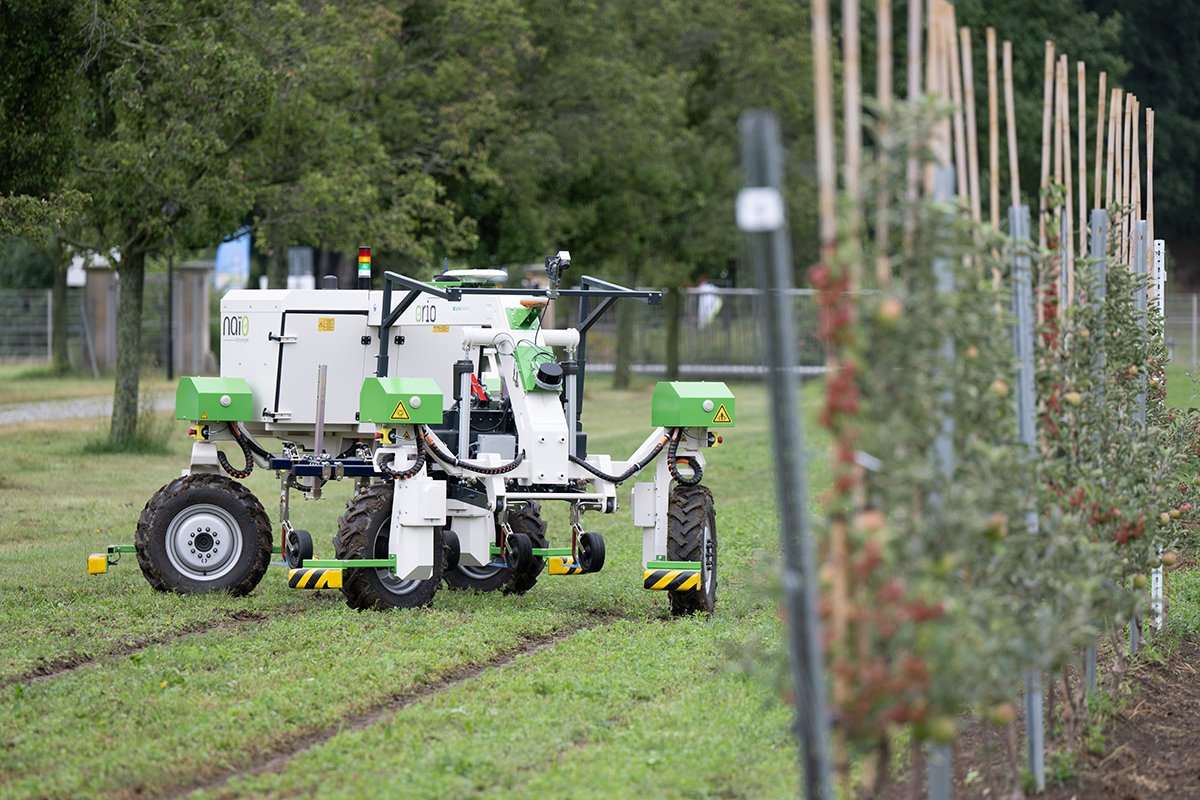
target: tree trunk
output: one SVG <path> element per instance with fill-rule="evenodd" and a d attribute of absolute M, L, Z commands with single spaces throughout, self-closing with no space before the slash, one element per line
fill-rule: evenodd
<path fill-rule="evenodd" d="M 631 366 L 635 315 L 635 307 L 632 301 L 617 301 L 617 333 L 613 382 L 613 389 L 628 389 L 631 382 Z"/>
<path fill-rule="evenodd" d="M 67 340 L 67 271 L 70 263 L 65 252 L 61 247 L 55 246 L 49 251 L 55 260 L 53 275 L 54 279 L 52 291 L 52 367 L 55 372 L 62 373 L 69 371 L 68 345 Z"/>
<path fill-rule="evenodd" d="M 137 435 L 139 388 L 141 361 L 141 343 L 145 255 L 139 248 L 123 254 L 118 268 L 119 290 L 117 329 L 117 356 L 115 388 L 109 442 L 115 446 L 130 442 Z"/>
<path fill-rule="evenodd" d="M 682 309 L 682 289 L 676 285 L 666 289 L 664 301 L 664 312 L 666 319 L 666 379 L 672 381 L 679 380 L 680 370 L 680 336 Z"/>
<path fill-rule="evenodd" d="M 269 258 L 267 269 L 268 287 L 272 289 L 287 289 L 288 277 L 287 234 L 283 225 L 275 223 L 270 226 L 270 234 L 271 254 Z"/>

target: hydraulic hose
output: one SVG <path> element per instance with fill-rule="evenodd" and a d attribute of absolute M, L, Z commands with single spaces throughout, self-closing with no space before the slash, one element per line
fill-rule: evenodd
<path fill-rule="evenodd" d="M 459 459 L 448 451 L 439 438 L 426 426 L 421 426 L 420 431 L 421 435 L 433 456 L 440 461 L 473 473 L 484 475 L 502 475 L 514 470 L 525 460 L 525 452 L 521 451 L 513 461 L 494 467 L 490 467 Z"/>
<path fill-rule="evenodd" d="M 670 435 L 664 435 L 655 448 L 645 458 L 631 466 L 624 472 L 619 475 L 610 475 L 595 467 L 586 461 L 574 455 L 567 456 L 571 462 L 583 468 L 600 479 L 617 485 L 635 475 L 652 462 L 667 444 L 670 439 Z"/>
<path fill-rule="evenodd" d="M 412 464 L 403 471 L 394 471 L 390 465 L 395 459 L 394 453 L 387 453 L 378 463 L 379 470 L 389 477 L 398 480 L 407 480 L 417 475 L 425 467 L 425 449 L 422 441 L 419 437 L 416 441 L 416 456 Z"/>
<path fill-rule="evenodd" d="M 703 470 L 698 460 L 692 456 L 687 455 L 681 456 L 676 455 L 678 446 L 683 436 L 683 428 L 677 428 L 670 439 L 667 462 L 668 468 L 671 475 L 679 484 L 686 486 L 695 486 L 701 482 L 703 475 Z M 683 476 L 678 470 L 677 465 L 681 461 L 686 463 L 694 474 L 689 478 Z"/>

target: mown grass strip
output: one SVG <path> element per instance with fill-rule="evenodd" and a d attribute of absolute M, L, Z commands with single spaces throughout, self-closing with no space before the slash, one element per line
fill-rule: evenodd
<path fill-rule="evenodd" d="M 446 691 L 479 677 L 487 670 L 505 668 L 521 658 L 530 656 L 560 643 L 595 625 L 609 624 L 602 615 L 596 615 L 573 629 L 556 631 L 552 634 L 535 634 L 517 642 L 514 647 L 500 652 L 487 661 L 463 666 L 430 683 L 423 684 L 408 692 L 396 696 L 350 720 L 341 720 L 338 725 L 326 728 L 280 747 L 274 752 L 264 752 L 250 765 L 240 770 L 215 775 L 201 783 L 182 784 L 179 789 L 167 794 L 177 797 L 185 797 L 195 792 L 220 791 L 235 777 L 241 778 L 284 770 L 290 762 L 334 737 L 385 722 L 407 706 L 441 691 Z"/>
<path fill-rule="evenodd" d="M 281 618 L 258 626 L 251 635 L 236 636 L 220 630 L 152 647 L 128 657 L 5 693 L 0 708 L 7 718 L 23 722 L 0 733 L 0 750 L 6 757 L 0 776 L 0 796 L 75 797 L 126 788 L 133 793 L 159 794 L 178 786 L 182 776 L 203 776 L 250 767 L 261 753 L 325 730 L 469 666 L 489 661 L 531 637 L 550 637 L 576 629 L 588 620 L 588 615 L 513 608 L 385 614 L 354 614 L 332 602 L 297 619 Z"/>
<path fill-rule="evenodd" d="M 71 652 L 40 665 L 27 673 L 8 680 L 0 680 L 0 690 L 13 684 L 52 680 L 74 670 L 94 665 L 100 661 L 131 656 L 153 645 L 165 644 L 181 638 L 226 629 L 233 629 L 259 623 L 268 618 L 263 614 L 247 611 L 235 611 L 225 618 L 202 621 L 189 626 L 180 627 L 172 633 L 147 640 L 130 642 L 120 650 L 96 657 L 83 653 Z"/>
<path fill-rule="evenodd" d="M 796 796 L 795 749 L 787 733 L 790 711 L 772 697 L 764 684 L 735 667 L 735 653 L 747 636 L 774 637 L 777 631 L 772 608 L 759 608 L 725 618 L 678 620 L 659 625 L 627 620 L 581 632 L 565 642 L 410 705 L 380 723 L 345 732 L 299 755 L 281 771 L 237 778 L 221 789 L 192 796 L 198 798 L 290 797 L 302 794 L 366 798 L 401 794 L 407 798 L 486 797 L 773 797 Z"/>

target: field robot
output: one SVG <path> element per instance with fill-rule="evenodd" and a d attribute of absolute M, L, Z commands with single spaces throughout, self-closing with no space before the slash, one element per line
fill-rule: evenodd
<path fill-rule="evenodd" d="M 616 513 L 618 485 L 645 470 L 653 477 L 632 486 L 632 523 L 643 530 L 642 586 L 667 592 L 674 615 L 714 610 L 717 580 L 717 538 L 713 495 L 702 483 L 706 449 L 720 442 L 719 429 L 734 425 L 735 397 L 719 382 L 658 382 L 652 397 L 651 433 L 627 460 L 591 452 L 581 423 L 587 332 L 619 298 L 659 304 L 662 295 L 584 276 L 576 288 L 559 288 L 571 261 L 567 251 L 547 259 L 545 288 L 503 288 L 503 270 L 448 270 L 425 282 L 386 271 L 382 290 L 370 290 L 370 249 L 361 248 L 359 289 L 339 289 L 332 277 L 318 290 L 230 290 L 221 301 L 219 377 L 184 377 L 176 390 L 176 417 L 190 423 L 191 453 L 189 467 L 151 497 L 138 519 L 133 545 L 115 545 L 89 558 L 89 572 L 103 573 L 125 553 L 134 553 L 149 584 L 160 591 L 250 593 L 273 562 L 287 564 L 289 586 L 301 589 L 340 589 L 355 610 L 427 606 L 443 583 L 453 589 L 526 593 L 542 574 L 573 576 L 599 572 L 605 564 L 605 540 L 582 525 L 584 512 Z M 324 484 L 352 479 L 356 486 L 332 538 L 333 558 L 315 558 L 313 535 L 292 523 L 292 497 L 320 499 Z M 273 530 L 262 504 L 242 482 L 256 466 L 273 471 L 279 479 L 279 527 Z M 553 330 L 542 325 L 547 306 L 560 297 L 579 301 L 577 326 Z M 568 503 L 571 531 L 552 536 L 540 513 L 545 503 Z"/>

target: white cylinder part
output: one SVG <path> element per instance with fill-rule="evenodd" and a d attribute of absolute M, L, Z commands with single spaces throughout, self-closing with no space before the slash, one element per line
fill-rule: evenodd
<path fill-rule="evenodd" d="M 500 331 L 496 329 L 477 327 L 464 327 L 463 332 L 463 343 L 465 347 L 491 346 L 505 339 L 513 344 L 513 334 L 507 331 Z M 568 329 L 539 330 L 534 337 L 534 344 L 555 347 L 577 348 L 579 341 L 579 333 L 577 329 L 567 328 Z"/>

